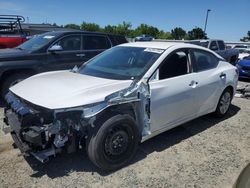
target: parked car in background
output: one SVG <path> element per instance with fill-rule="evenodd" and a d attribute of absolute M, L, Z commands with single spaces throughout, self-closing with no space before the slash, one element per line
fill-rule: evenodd
<path fill-rule="evenodd" d="M 213 112 L 217 117 L 223 117 L 228 111 L 237 86 L 238 76 L 237 68 L 228 63 L 216 53 L 208 49 L 196 45 L 181 43 L 153 42 L 140 42 L 123 44 L 108 50 L 92 59 L 75 71 L 58 71 L 39 74 L 29 78 L 11 87 L 6 99 L 8 106 L 5 110 L 5 124 L 10 128 L 13 139 L 22 152 L 33 156 L 42 162 L 46 162 L 49 158 L 63 151 L 74 152 L 80 147 L 85 147 L 91 161 L 100 168 L 106 170 L 114 170 L 126 165 L 135 154 L 138 144 L 163 132 L 200 116 Z"/>
<path fill-rule="evenodd" d="M 140 41 L 150 41 L 154 40 L 154 37 L 153 37 L 149 35 L 144 35 L 146 34 L 138 36 L 135 38 L 135 42 Z"/>
<path fill-rule="evenodd" d="M 0 50 L 0 77 L 1 95 L 3 96 L 8 92 L 9 87 L 30 76 L 38 73 L 47 71 L 71 69 L 76 65 L 79 66 L 84 62 L 85 62 L 107 49 L 122 43 L 126 43 L 128 41 L 122 36 L 102 33 L 84 32 L 78 31 L 74 32 L 64 31 L 56 32 L 49 32 L 35 37 L 15 48 L 11 49 L 4 49 Z"/>
<path fill-rule="evenodd" d="M 28 40 L 27 33 L 25 33 L 22 29 L 21 23 L 25 21 L 24 17 L 17 15 L 0 15 L 0 49 L 8 48 L 12 48 L 17 46 Z"/>
<path fill-rule="evenodd" d="M 250 51 L 250 46 L 248 45 L 236 45 L 232 48 L 240 50 L 239 51 L 239 53 L 244 53 L 248 48 Z"/>
<path fill-rule="evenodd" d="M 246 57 L 250 56 L 250 48 L 246 48 L 248 49 L 243 49 L 245 50 L 241 53 L 239 55 L 238 59 L 240 60 L 245 58 Z"/>
<path fill-rule="evenodd" d="M 249 80 L 250 76 L 250 55 L 246 56 L 248 57 L 245 57 L 242 59 L 238 61 L 237 65 L 236 65 L 239 71 L 239 77 L 242 78 L 248 78 Z"/>
<path fill-rule="evenodd" d="M 199 45 L 210 49 L 216 52 L 217 53 L 227 61 L 231 63 L 233 65 L 235 65 L 238 59 L 239 54 L 239 50 L 235 49 L 227 49 L 225 44 L 223 40 L 214 40 L 211 39 L 207 40 L 196 40 L 188 41 L 188 43 Z"/>

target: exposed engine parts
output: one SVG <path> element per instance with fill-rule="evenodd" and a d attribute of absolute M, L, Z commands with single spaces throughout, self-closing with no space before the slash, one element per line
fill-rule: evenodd
<path fill-rule="evenodd" d="M 145 125 L 138 128 L 142 133 L 144 137 L 150 134 L 150 119 L 149 121 L 150 113 L 149 111 L 150 107 L 148 86 L 142 82 L 139 84 L 134 81 L 128 89 L 122 90 L 107 96 L 104 102 L 88 106 L 79 107 L 68 109 L 50 110 L 42 108 L 29 104 L 10 93 L 7 95 L 6 99 L 9 106 L 5 111 L 6 116 L 5 123 L 11 125 L 11 129 L 8 129 L 19 143 L 17 147 L 21 148 L 25 146 L 25 149 L 20 149 L 23 153 L 32 155 L 37 159 L 43 163 L 49 160 L 49 156 L 54 156 L 58 153 L 64 151 L 68 153 L 74 152 L 83 145 L 88 137 L 90 132 L 96 125 L 96 120 L 100 113 L 105 116 L 105 110 L 111 108 L 116 109 L 117 105 L 124 110 L 128 109 L 132 110 L 136 120 L 138 121 L 138 125 Z M 124 105 L 124 108 L 123 108 L 119 105 Z"/>

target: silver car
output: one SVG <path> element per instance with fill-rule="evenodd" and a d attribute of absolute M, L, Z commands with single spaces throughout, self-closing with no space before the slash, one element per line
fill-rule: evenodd
<path fill-rule="evenodd" d="M 46 162 L 49 158 L 63 151 L 70 153 L 75 151 L 80 147 L 85 147 L 90 160 L 97 166 L 105 170 L 115 170 L 125 165 L 135 154 L 138 144 L 172 128 L 198 117 L 212 112 L 217 116 L 222 117 L 227 113 L 236 88 L 238 77 L 237 69 L 211 50 L 198 46 L 190 44 L 158 42 L 140 42 L 124 44 L 110 49 L 95 57 L 77 69 L 44 73 L 36 75 L 25 80 L 10 88 L 10 92 L 5 96 L 8 106 L 5 110 L 5 123 L 11 130 L 12 136 L 16 144 L 23 153 L 33 156 L 42 162 Z"/>

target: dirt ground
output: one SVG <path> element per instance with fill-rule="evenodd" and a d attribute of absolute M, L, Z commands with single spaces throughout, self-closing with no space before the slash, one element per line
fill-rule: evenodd
<path fill-rule="evenodd" d="M 87 187 L 187 187 L 209 187 L 207 188 L 231 187 L 241 171 L 250 161 L 250 100 L 239 98 L 234 98 L 231 108 L 227 116 L 222 119 L 216 119 L 209 115 L 199 118 L 167 132 L 141 144 L 134 160 L 126 167 L 120 170 L 110 173 L 106 173 L 99 170 L 93 166 L 86 156 L 85 152 L 79 152 L 75 154 L 62 154 L 53 159 L 48 163 L 42 164 L 31 158 L 24 159 L 20 154 L 19 150 L 12 147 L 12 140 L 9 135 L 0 134 L 0 187 Z M 0 117 L 0 124 L 2 124 L 3 113 L 1 108 Z"/>

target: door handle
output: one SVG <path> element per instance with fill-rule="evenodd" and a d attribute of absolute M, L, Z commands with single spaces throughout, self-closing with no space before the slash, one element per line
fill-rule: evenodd
<path fill-rule="evenodd" d="M 220 79 L 221 77 L 222 79 L 226 77 L 226 74 L 222 72 L 220 75 Z"/>
<path fill-rule="evenodd" d="M 190 84 L 188 85 L 191 87 L 195 88 L 198 84 L 198 82 L 193 80 L 192 80 Z"/>
<path fill-rule="evenodd" d="M 84 54 L 76 54 L 77 57 L 84 57 L 86 55 Z"/>

